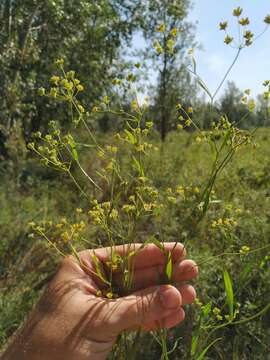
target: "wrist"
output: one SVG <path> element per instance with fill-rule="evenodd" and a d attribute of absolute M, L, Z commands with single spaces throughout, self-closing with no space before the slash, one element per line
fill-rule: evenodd
<path fill-rule="evenodd" d="M 115 341 L 105 342 L 96 341 L 91 339 L 91 334 L 88 339 L 80 337 L 80 329 L 76 329 L 70 330 L 64 320 L 60 322 L 57 317 L 42 315 L 37 309 L 31 316 L 23 328 L 18 331 L 14 340 L 9 346 L 2 356 L 1 360 L 62 360 L 106 360 Z M 83 323 L 80 328 L 83 328 Z"/>

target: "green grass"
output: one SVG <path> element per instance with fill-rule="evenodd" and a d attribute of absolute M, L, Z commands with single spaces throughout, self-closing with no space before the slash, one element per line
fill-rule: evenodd
<path fill-rule="evenodd" d="M 188 254 L 200 264 L 200 276 L 196 284 L 199 300 L 204 305 L 211 303 L 211 309 L 218 307 L 222 317 L 228 314 L 228 279 L 227 274 L 227 296 L 223 278 L 224 270 L 228 271 L 233 291 L 230 295 L 230 317 L 235 309 L 239 310 L 236 320 L 247 319 L 257 313 L 269 303 L 270 284 L 269 279 L 270 252 L 268 247 L 262 251 L 252 251 L 268 245 L 270 236 L 270 219 L 269 215 L 270 195 L 270 166 L 269 129 L 260 129 L 256 135 L 258 148 L 247 147 L 239 151 L 233 161 L 220 176 L 215 187 L 214 201 L 206 218 L 194 230 L 189 200 L 177 203 L 164 221 L 162 230 L 164 239 L 187 242 Z M 0 346 L 3 346 L 21 323 L 42 292 L 53 273 L 59 258 L 43 239 L 31 238 L 31 230 L 27 224 L 31 221 L 56 221 L 64 217 L 76 219 L 75 208 L 88 206 L 69 179 L 49 171 L 41 170 L 32 159 L 25 159 L 20 174 L 11 167 L 6 171 L 5 163 L 1 169 L 0 204 Z M 194 360 L 212 343 L 204 359 L 228 359 L 228 353 L 231 359 L 265 359 L 269 352 L 270 312 L 265 313 L 251 321 L 237 325 L 230 325 L 216 330 L 213 334 L 202 326 L 198 328 L 202 311 L 200 306 L 196 305 L 188 309 L 186 322 L 174 330 L 175 338 L 181 338 L 180 343 L 171 359 L 190 358 L 189 352 L 192 340 L 197 336 L 199 340 Z M 146 167 L 149 177 L 153 179 L 154 185 L 166 193 L 166 188 L 178 186 L 200 186 L 208 176 L 211 161 L 207 144 L 195 144 L 192 134 L 172 132 L 163 146 L 156 140 L 159 151 L 153 153 Z M 145 335 L 138 354 L 138 359 L 158 359 L 160 349 Z M 237 224 L 228 232 L 221 228 L 211 228 L 212 221 L 233 216 Z M 105 240 L 100 235 L 97 243 L 98 230 L 88 221 L 85 233 L 89 242 L 101 246 Z M 94 154 L 89 157 L 86 153 L 83 159 L 84 167 L 91 175 L 101 164 Z M 151 224 L 144 222 L 138 233 L 138 240 L 142 239 L 151 229 Z M 201 320 L 206 327 L 215 317 L 212 310 Z M 235 255 L 244 246 L 250 247 L 251 251 L 248 255 Z M 130 160 L 123 156 L 123 166 Z M 109 137 L 102 141 L 115 141 Z M 104 194 L 108 191 L 104 183 Z"/>

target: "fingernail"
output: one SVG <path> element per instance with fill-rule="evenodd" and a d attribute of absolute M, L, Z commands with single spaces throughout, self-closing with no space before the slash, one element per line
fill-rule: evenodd
<path fill-rule="evenodd" d="M 166 309 L 176 309 L 180 307 L 182 303 L 182 301 L 180 293 L 175 287 L 168 285 L 168 286 L 160 288 L 160 299 L 162 306 Z"/>

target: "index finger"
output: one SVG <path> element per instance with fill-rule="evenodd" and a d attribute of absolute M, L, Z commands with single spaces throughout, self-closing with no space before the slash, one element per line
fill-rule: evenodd
<path fill-rule="evenodd" d="M 107 261 L 111 261 L 112 253 L 113 252 L 123 257 L 124 257 L 131 253 L 134 253 L 131 258 L 131 262 L 134 269 L 139 269 L 146 268 L 158 265 L 163 265 L 166 263 L 167 259 L 165 255 L 166 253 L 171 252 L 172 261 L 173 263 L 181 261 L 186 255 L 186 251 L 184 245 L 180 243 L 176 242 L 171 242 L 169 243 L 163 243 L 164 249 L 165 250 L 161 249 L 153 243 L 145 245 L 138 243 L 132 244 L 128 244 L 120 245 L 113 247 L 100 248 L 95 250 L 90 250 L 90 253 L 98 257 L 101 262 L 106 263 Z M 89 251 L 82 251 L 80 254 L 85 259 L 85 252 L 87 252 L 87 256 L 89 257 Z"/>

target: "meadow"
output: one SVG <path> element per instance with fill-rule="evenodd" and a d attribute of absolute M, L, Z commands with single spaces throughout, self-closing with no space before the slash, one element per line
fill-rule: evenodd
<path fill-rule="evenodd" d="M 173 328 L 156 321 L 154 329 L 120 332 L 108 359 L 184 359 L 191 360 L 214 359 L 268 359 L 270 350 L 270 282 L 270 225 L 270 179 L 269 120 L 270 79 L 262 83 L 262 94 L 255 100 L 251 89 L 240 90 L 230 82 L 225 93 L 221 92 L 241 53 L 266 33 L 270 24 L 270 14 L 263 18 L 261 32 L 253 33 L 249 26 L 251 21 L 239 6 L 233 9 L 231 15 L 238 29 L 235 36 L 231 21 L 220 21 L 219 28 L 225 45 L 233 49 L 235 56 L 212 93 L 198 73 L 192 24 L 185 21 L 191 5 L 189 1 L 151 1 L 151 5 L 114 0 L 115 7 L 105 0 L 98 6 L 82 0 L 77 10 L 64 6 L 62 1 L 54 1 L 43 9 L 26 2 L 14 10 L 9 2 L 0 7 L 0 14 L 5 21 L 7 36 L 0 37 L 4 50 L 0 55 L 0 74 L 3 84 L 0 123 L 0 348 L 5 349 L 49 284 L 63 258 L 70 254 L 81 270 L 90 271 L 100 285 L 90 296 L 110 305 L 136 292 L 134 258 L 151 243 L 161 251 L 165 263 L 156 270 L 156 285 L 181 286 L 174 279 L 173 250 L 167 250 L 166 243 L 182 244 L 199 269 L 199 277 L 192 282 L 198 294 L 193 305 L 185 305 L 186 319 L 179 325 Z M 122 56 L 134 32 L 140 31 L 149 49 L 129 61 Z M 86 249 L 96 249 L 107 246 L 111 251 L 106 261 L 89 252 L 92 269 L 86 269 L 79 251 Z M 146 96 L 145 88 L 150 63 L 158 71 L 157 83 L 148 87 L 150 97 Z M 115 246 L 129 244 L 124 252 L 119 255 Z M 70 38 L 71 27 L 78 22 L 84 25 L 80 29 L 75 25 L 72 29 L 74 36 Z M 46 34 L 48 23 L 55 32 Z M 29 22 L 22 21 L 31 9 Z M 62 19 L 62 28 L 58 26 L 58 19 Z M 138 56 L 142 62 L 133 61 Z"/>
<path fill-rule="evenodd" d="M 172 189 L 181 187 L 180 195 L 170 212 L 166 214 L 163 220 L 162 236 L 168 241 L 177 241 L 184 242 L 188 239 L 188 254 L 198 262 L 200 269 L 200 274 L 196 284 L 198 299 L 196 305 L 189 307 L 186 323 L 173 330 L 174 338 L 180 338 L 178 346 L 170 358 L 198 358 L 198 354 L 213 341 L 217 340 L 205 355 L 205 359 L 266 359 L 269 353 L 269 275 L 269 182 L 269 129 L 259 129 L 255 136 L 257 147 L 250 146 L 238 151 L 233 161 L 223 172 L 215 186 L 213 202 L 206 217 L 195 230 L 189 208 L 210 170 L 209 150 L 207 144 L 198 144 L 193 133 L 171 133 L 164 144 L 160 143 L 157 136 L 153 136 L 153 141 L 158 149 L 152 154 L 150 163 L 146 165 L 153 180 L 153 185 L 166 194 Z M 14 160 L 9 163 L 9 167 L 2 171 L 1 192 L 1 293 L 1 320 L 0 337 L 2 347 L 25 318 L 51 278 L 61 257 L 48 244 L 42 237 L 34 235 L 30 223 L 34 221 L 46 225 L 52 235 L 56 231 L 55 226 L 59 223 L 79 223 L 82 219 L 85 223 L 84 236 L 88 245 L 97 247 L 106 243 L 106 239 L 86 213 L 81 214 L 82 209 L 87 209 L 88 203 L 78 193 L 75 186 L 69 179 L 51 170 L 44 170 L 34 158 L 24 159 L 19 177 L 16 173 L 19 167 Z M 228 313 L 223 275 L 225 268 L 229 273 L 234 293 L 234 306 L 237 311 L 232 324 L 224 325 Z M 138 353 L 138 359 L 155 359 L 161 354 L 157 343 L 147 335 L 141 339 L 144 351 Z M 93 153 L 91 157 L 83 156 L 83 164 L 90 174 L 100 162 L 100 158 Z M 150 221 L 144 221 L 136 235 L 138 241 L 147 238 L 153 231 Z M 198 335 L 198 347 L 192 356 L 192 343 Z M 58 245 L 68 253 L 66 241 L 58 241 Z M 79 248 L 86 247 L 82 238 L 75 240 Z M 106 142 L 114 143 L 114 136 L 106 135 Z M 225 219 L 233 219 L 233 224 L 226 224 Z M 103 194 L 108 190 L 104 183 Z M 128 161 L 124 155 L 123 162 Z"/>

